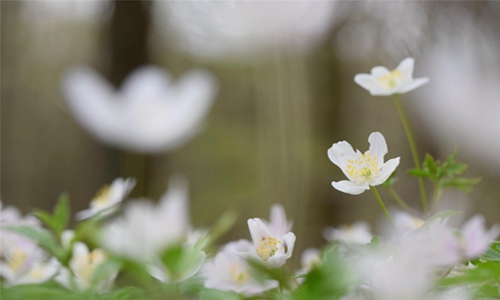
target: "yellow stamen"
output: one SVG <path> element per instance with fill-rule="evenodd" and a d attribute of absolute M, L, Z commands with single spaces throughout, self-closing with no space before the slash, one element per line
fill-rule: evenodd
<path fill-rule="evenodd" d="M 378 176 L 379 171 L 378 166 L 378 159 L 376 156 L 372 156 L 368 150 L 366 153 L 362 154 L 356 160 L 349 159 L 346 167 L 346 171 L 355 181 L 360 180 L 360 183 L 371 180 L 374 177 Z"/>
<path fill-rule="evenodd" d="M 91 206 L 96 207 L 102 207 L 107 205 L 108 204 L 111 193 L 110 187 L 109 185 L 105 185 L 99 190 L 98 191 L 94 197 L 91 202 Z"/>
<path fill-rule="evenodd" d="M 269 258 L 275 255 L 279 248 L 280 241 L 273 237 L 262 237 L 260 241 L 260 246 L 256 248 L 256 251 L 259 256 L 263 261 L 267 262 Z"/>
<path fill-rule="evenodd" d="M 240 263 L 236 263 L 231 266 L 230 271 L 230 275 L 233 280 L 240 284 L 247 282 L 249 278 L 249 274 L 244 266 Z"/>
<path fill-rule="evenodd" d="M 403 77 L 403 76 L 401 72 L 402 71 L 396 70 L 389 71 L 391 72 L 378 77 L 377 80 L 378 80 L 380 85 L 385 89 L 390 90 L 392 89 L 402 81 Z"/>
<path fill-rule="evenodd" d="M 12 257 L 9 258 L 9 262 L 8 264 L 9 268 L 15 272 L 19 270 L 25 263 L 27 256 L 27 254 L 18 248 L 16 248 L 12 256 Z"/>
<path fill-rule="evenodd" d="M 44 268 L 42 267 L 36 267 L 32 269 L 31 269 L 29 273 L 29 276 L 35 280 L 39 280 L 43 278 L 44 274 Z"/>

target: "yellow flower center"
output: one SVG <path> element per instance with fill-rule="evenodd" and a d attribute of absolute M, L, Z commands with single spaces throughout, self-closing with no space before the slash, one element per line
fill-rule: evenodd
<path fill-rule="evenodd" d="M 355 160 L 349 159 L 346 168 L 346 172 L 351 176 L 354 181 L 360 180 L 359 183 L 362 183 L 370 180 L 374 177 L 378 176 L 379 171 L 378 166 L 378 159 L 376 156 L 372 156 L 368 150 L 366 153 L 362 154 Z"/>
<path fill-rule="evenodd" d="M 249 274 L 244 266 L 240 263 L 236 263 L 231 266 L 230 271 L 230 275 L 233 280 L 240 284 L 247 282 L 249 278 Z"/>
<path fill-rule="evenodd" d="M 279 250 L 278 245 L 281 243 L 276 238 L 272 237 L 262 237 L 260 241 L 260 246 L 256 248 L 256 251 L 259 256 L 263 261 L 267 262 L 269 258 L 275 255 L 275 253 Z"/>
<path fill-rule="evenodd" d="M 13 254 L 9 259 L 9 261 L 8 265 L 11 270 L 15 272 L 19 270 L 24 264 L 26 260 L 27 256 L 27 254 L 18 248 L 16 248 Z"/>
<path fill-rule="evenodd" d="M 109 199 L 111 194 L 110 186 L 109 185 L 105 185 L 99 190 L 98 191 L 94 197 L 91 202 L 91 206 L 94 207 L 104 207 L 109 203 Z"/>
<path fill-rule="evenodd" d="M 414 229 L 419 228 L 424 225 L 425 221 L 421 219 L 416 217 L 412 217 L 412 225 Z"/>
<path fill-rule="evenodd" d="M 43 278 L 44 274 L 44 268 L 42 267 L 36 267 L 32 269 L 31 269 L 29 273 L 29 275 L 32 279 L 37 280 L 39 280 Z"/>
<path fill-rule="evenodd" d="M 384 89 L 391 90 L 401 82 L 403 78 L 401 71 L 397 70 L 396 70 L 389 71 L 391 72 L 378 77 L 377 79 L 379 83 Z"/>
<path fill-rule="evenodd" d="M 106 257 L 106 253 L 100 249 L 96 249 L 92 251 L 87 255 L 83 256 L 78 259 L 78 267 L 75 271 L 76 275 L 83 279 L 83 284 L 85 287 L 89 286 L 92 275 L 97 266 L 103 262 Z"/>

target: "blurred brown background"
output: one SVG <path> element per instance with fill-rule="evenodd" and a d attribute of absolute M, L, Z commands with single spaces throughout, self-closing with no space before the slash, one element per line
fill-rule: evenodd
<path fill-rule="evenodd" d="M 175 15 L 169 5 L 174 2 L 96 1 L 1 1 L 1 201 L 17 206 L 27 213 L 32 207 L 51 210 L 61 192 L 69 192 L 73 213 L 84 209 L 99 187 L 121 176 L 138 176 L 140 181 L 133 195 L 157 199 L 166 189 L 169 176 L 180 172 L 190 180 L 192 216 L 194 226 L 209 226 L 227 209 L 235 209 L 241 216 L 226 239 L 247 238 L 246 220 L 251 217 L 268 218 L 270 205 L 277 202 L 284 204 L 294 225 L 299 250 L 325 243 L 320 233 L 323 227 L 364 219 L 376 225 L 381 214 L 371 193 L 354 196 L 343 194 L 332 188 L 329 182 L 345 179 L 340 170 L 327 159 L 326 151 L 334 142 L 345 140 L 365 152 L 369 133 L 381 131 L 389 144 L 388 158 L 402 156 L 402 162 L 398 170 L 399 183 L 394 187 L 413 208 L 420 209 L 417 183 L 404 171 L 413 167 L 409 148 L 392 99 L 385 97 L 372 97 L 352 80 L 356 73 L 368 73 L 372 66 L 383 65 L 394 69 L 403 58 L 410 56 L 416 58 L 415 77 L 431 77 L 431 83 L 402 97 L 416 135 L 421 156 L 427 152 L 444 159 L 458 146 L 460 160 L 470 164 L 467 176 L 482 176 L 483 180 L 468 197 L 452 192 L 445 194 L 445 207 L 484 213 L 491 224 L 500 220 L 500 90 L 500 1 L 444 2 L 436 1 L 338 2 L 325 6 L 333 11 L 314 39 L 288 45 L 266 45 L 266 49 L 238 53 L 230 48 L 220 55 L 204 54 L 204 47 L 190 48 L 183 24 L 222 16 L 208 12 L 202 16 L 189 15 Z M 118 86 L 127 73 L 142 64 L 159 64 L 176 76 L 193 67 L 206 67 L 217 77 L 220 87 L 216 102 L 208 117 L 206 129 L 181 148 L 163 155 L 148 156 L 145 160 L 102 145 L 90 137 L 73 119 L 60 92 L 60 79 L 68 67 L 82 63 L 93 66 Z M 477 109 L 498 111 L 497 117 L 475 119 L 467 114 Z M 464 68 L 476 66 L 488 77 L 483 80 Z M 380 188 L 381 195 L 388 206 L 397 207 L 389 194 Z M 463 72 L 440 75 L 447 66 L 458 66 Z M 466 58 L 448 56 L 446 51 L 465 54 L 471 65 L 461 66 Z M 147 171 L 147 180 L 133 168 L 126 167 L 137 163 Z M 445 103 L 441 101 L 453 101 L 440 110 L 425 103 Z M 466 81 L 476 80 L 478 84 L 466 86 L 455 82 Z M 314 21 L 314 15 L 309 15 L 298 27 Z M 433 68 L 444 61 L 435 57 L 450 57 L 448 64 Z M 210 35 L 204 41 L 219 45 Z M 270 26 L 281 19 L 271 16 Z M 278 4 L 284 7 L 293 4 L 285 1 Z M 499 92 L 481 95 L 487 89 Z M 478 138 L 472 141 L 464 132 Z M 292 31 L 289 36 L 303 37 Z M 250 40 L 243 48 L 253 47 Z"/>

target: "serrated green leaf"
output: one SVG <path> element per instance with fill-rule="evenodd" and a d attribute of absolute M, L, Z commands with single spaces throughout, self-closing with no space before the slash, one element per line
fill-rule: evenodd
<path fill-rule="evenodd" d="M 46 212 L 41 210 L 38 210 L 33 213 L 36 217 L 42 221 L 44 225 L 53 230 L 56 231 L 58 230 L 58 226 L 57 222 L 54 219 L 52 215 Z"/>
<path fill-rule="evenodd" d="M 416 168 L 408 171 L 409 174 L 417 177 L 430 178 L 431 178 L 431 173 L 430 175 L 429 171 L 421 169 L 416 169 Z"/>
<path fill-rule="evenodd" d="M 481 259 L 491 261 L 496 261 L 500 262 L 500 252 L 494 250 L 490 248 L 481 256 Z"/>
<path fill-rule="evenodd" d="M 370 248 L 375 249 L 379 247 L 380 247 L 381 241 L 381 239 L 377 236 L 375 234 L 371 240 L 366 246 Z"/>
<path fill-rule="evenodd" d="M 441 181 L 441 188 L 456 188 L 468 192 L 471 190 L 471 186 L 478 183 L 481 179 L 479 178 L 446 178 Z"/>
<path fill-rule="evenodd" d="M 439 161 L 435 161 L 433 157 L 429 154 L 427 153 L 424 160 L 424 169 L 427 169 L 431 175 L 434 174 L 436 174 L 438 170 Z"/>

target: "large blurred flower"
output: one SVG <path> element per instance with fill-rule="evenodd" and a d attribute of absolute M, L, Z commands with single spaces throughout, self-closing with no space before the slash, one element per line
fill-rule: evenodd
<path fill-rule="evenodd" d="M 120 255 L 142 262 L 154 259 L 164 250 L 177 243 L 181 243 L 189 227 L 187 183 L 174 180 L 170 185 L 169 190 L 160 198 L 158 205 L 148 201 L 135 201 L 130 203 L 125 207 L 124 216 L 107 225 L 103 230 L 100 240 L 103 248 Z"/>
<path fill-rule="evenodd" d="M 375 132 L 370 135 L 368 140 L 370 144 L 369 150 L 362 154 L 359 150 L 354 151 L 351 145 L 347 141 L 342 141 L 334 144 L 328 151 L 328 156 L 332 162 L 342 170 L 349 180 L 336 182 L 332 182 L 333 187 L 342 192 L 355 195 L 361 194 L 372 186 L 380 185 L 391 175 L 399 164 L 400 158 L 391 159 L 384 163 L 384 156 L 388 151 L 386 141 L 382 134 L 378 132 Z"/>
<path fill-rule="evenodd" d="M 212 259 L 205 264 L 202 274 L 205 279 L 205 287 L 225 291 L 233 291 L 242 294 L 247 297 L 259 294 L 267 290 L 278 287 L 278 282 L 274 280 L 270 280 L 260 281 L 252 276 L 250 267 L 246 261 L 238 254 L 252 251 L 253 246 L 252 243 L 246 240 L 240 240 L 228 244 Z"/>
<path fill-rule="evenodd" d="M 107 81 L 94 71 L 86 67 L 75 67 L 66 74 L 63 81 L 63 91 L 68 103 L 69 107 L 81 125 L 93 136 L 103 142 L 116 147 L 138 152 L 157 152 L 169 150 L 182 144 L 199 131 L 200 125 L 212 104 L 216 90 L 216 82 L 212 75 L 203 70 L 194 70 L 187 73 L 174 84 L 167 72 L 158 67 L 146 66 L 136 70 L 127 77 L 119 90 L 115 90 Z"/>
<path fill-rule="evenodd" d="M 354 81 L 362 87 L 370 92 L 371 95 L 376 96 L 389 96 L 389 95 L 406 93 L 415 89 L 428 82 L 429 78 L 413 78 L 414 60 L 413 58 L 405 58 L 398 66 L 395 70 L 389 71 L 386 67 L 378 66 L 371 69 L 371 74 L 358 74 L 354 77 Z"/>
<path fill-rule="evenodd" d="M 190 52 L 198 56 L 224 57 L 253 54 L 259 52 L 271 51 L 276 48 L 308 49 L 317 44 L 331 26 L 337 3 L 333 1 L 202 1 L 159 1 L 154 4 L 159 6 L 155 11 L 159 22 L 164 22 L 169 31 L 176 33 L 181 44 Z M 164 17 L 166 11 L 168 16 Z"/>
<path fill-rule="evenodd" d="M 79 220 L 85 219 L 93 216 L 99 213 L 104 212 L 112 211 L 117 205 L 127 197 L 130 192 L 135 185 L 136 184 L 136 180 L 132 178 L 125 179 L 121 178 L 116 178 L 110 186 L 106 186 L 100 189 L 90 203 L 90 208 L 86 210 L 81 211 L 76 214 L 76 218 Z"/>

